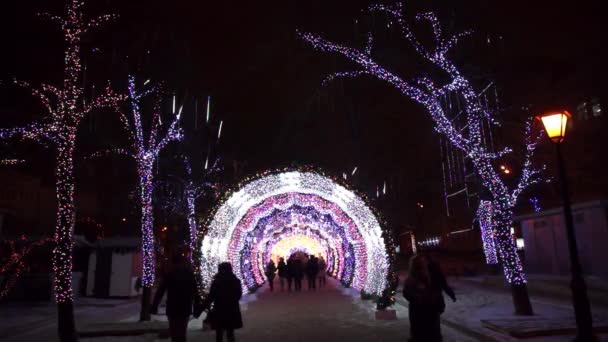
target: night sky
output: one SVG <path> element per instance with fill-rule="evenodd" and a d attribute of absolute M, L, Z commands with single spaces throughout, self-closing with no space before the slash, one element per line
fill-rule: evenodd
<path fill-rule="evenodd" d="M 357 188 L 370 192 L 387 179 L 394 194 L 386 205 L 388 212 L 408 212 L 418 200 L 429 203 L 428 207 L 438 213 L 442 210 L 438 138 L 424 112 L 387 85 L 372 79 L 348 81 L 322 87 L 320 82 L 329 73 L 353 68 L 343 58 L 314 51 L 297 38 L 296 30 L 317 32 L 332 40 L 361 47 L 368 29 L 378 34 L 377 58 L 391 64 L 391 69 L 406 72 L 426 70 L 395 33 L 386 32 L 385 18 L 371 17 L 363 11 L 370 1 L 196 1 L 90 0 L 87 13 L 111 12 L 120 14 L 118 21 L 90 36 L 83 48 L 83 61 L 87 68 L 87 86 L 99 85 L 109 78 L 116 89 L 125 88 L 127 74 L 155 81 L 164 81 L 167 89 L 186 102 L 185 122 L 193 122 L 193 104 L 195 97 L 201 105 L 209 94 L 213 98 L 213 125 L 224 119 L 222 140 L 218 150 L 224 157 L 247 162 L 248 172 L 296 164 L 316 165 L 338 174 L 358 168 Z M 464 42 L 456 57 L 460 64 L 498 82 L 504 104 L 515 107 L 527 103 L 539 108 L 550 105 L 573 106 L 584 96 L 605 96 L 606 84 L 606 45 L 599 2 L 532 1 L 466 1 L 411 2 L 412 8 L 435 9 L 443 21 L 455 29 L 474 29 L 476 33 L 470 41 Z M 33 1 L 13 2 L 14 9 L 1 11 L 0 20 L 4 62 L 0 66 L 0 79 L 6 81 L 13 77 L 36 81 L 53 81 L 61 77 L 62 59 L 59 32 L 33 15 L 39 11 L 62 11 L 63 0 Z M 2 89 L 0 128 L 26 121 L 36 109 L 9 96 L 12 90 Z M 120 135 L 110 129 L 106 135 Z"/>

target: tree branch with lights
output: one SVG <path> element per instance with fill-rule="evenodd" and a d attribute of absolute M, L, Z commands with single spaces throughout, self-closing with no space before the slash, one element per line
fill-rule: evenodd
<path fill-rule="evenodd" d="M 0 284 L 0 301 L 6 298 L 17 282 L 19 278 L 28 265 L 27 263 L 29 254 L 36 249 L 54 243 L 54 239 L 50 238 L 47 238 L 31 241 L 24 236 L 18 240 L 11 240 L 2 243 L 8 252 L 7 251 L 8 257 L 6 261 L 0 264 L 0 274 L 4 275 L 4 280 Z"/>
<path fill-rule="evenodd" d="M 189 246 L 191 251 L 195 249 L 198 230 L 196 220 L 196 201 L 211 191 L 216 190 L 218 184 L 212 180 L 222 169 L 219 157 L 209 166 L 209 159 L 207 159 L 203 168 L 198 172 L 198 176 L 193 173 L 190 161 L 187 157 L 184 160 L 187 176 L 184 182 L 184 197 L 187 207 L 189 231 Z"/>
<path fill-rule="evenodd" d="M 510 188 L 496 168 L 496 161 L 510 151 L 509 147 L 497 153 L 490 150 L 484 142 L 482 135 L 484 119 L 496 126 L 498 122 L 491 112 L 484 108 L 474 87 L 448 55 L 456 47 L 460 39 L 470 34 L 468 31 L 450 36 L 444 34 L 440 22 L 434 13 L 422 13 L 414 16 L 413 20 L 417 23 L 425 23 L 430 25 L 432 42 L 424 45 L 414 32 L 401 3 L 391 6 L 379 4 L 369 7 L 371 13 L 383 13 L 395 24 L 403 37 L 416 52 L 420 56 L 447 78 L 447 82 L 424 77 L 405 79 L 393 72 L 375 60 L 372 54 L 373 40 L 372 34 L 368 35 L 366 47 L 362 50 L 334 43 L 316 34 L 299 32 L 301 38 L 313 46 L 316 50 L 340 54 L 358 66 L 359 70 L 333 74 L 342 77 L 354 77 L 362 75 L 370 75 L 390 84 L 404 95 L 424 108 L 435 124 L 435 130 L 446 137 L 452 145 L 463 151 L 477 173 L 482 184 L 490 192 L 496 243 L 506 279 L 512 286 L 516 311 L 522 314 L 531 314 L 532 310 L 527 293 L 525 274 L 510 232 L 513 221 L 513 209 L 522 192 L 539 180 L 539 170 L 532 167 L 532 158 L 536 145 L 536 140 L 532 138 L 531 125 L 527 126 L 526 155 L 519 183 L 514 188 Z M 459 127 L 451 120 L 442 104 L 442 98 L 449 94 L 463 100 L 466 123 L 463 127 Z M 330 76 L 330 80 L 336 76 Z"/>
<path fill-rule="evenodd" d="M 151 290 L 155 281 L 156 262 L 155 253 L 155 240 L 153 226 L 153 209 L 152 196 L 154 189 L 154 166 L 161 150 L 171 142 L 181 140 L 183 135 L 179 124 L 182 108 L 177 113 L 173 105 L 173 119 L 162 136 L 161 103 L 160 95 L 154 86 L 146 88 L 147 81 L 141 90 L 136 89 L 136 82 L 134 77 L 130 77 L 128 83 L 130 111 L 129 115 L 122 113 L 120 118 L 129 134 L 130 145 L 129 149 L 115 149 L 118 153 L 132 157 L 136 161 L 138 176 L 138 195 L 141 207 L 141 224 L 143 263 L 142 285 L 145 291 L 142 297 L 141 320 L 150 320 L 149 305 Z M 149 133 L 145 135 L 141 109 L 142 103 L 146 97 L 153 97 L 152 120 Z"/>
<path fill-rule="evenodd" d="M 74 202 L 74 168 L 73 153 L 76 147 L 76 134 L 80 123 L 91 111 L 103 108 L 118 109 L 119 105 L 125 98 L 114 93 L 109 87 L 100 95 L 87 102 L 84 96 L 84 88 L 82 84 L 82 68 L 80 58 L 81 41 L 84 35 L 101 21 L 85 18 L 82 10 L 84 0 L 68 0 L 64 16 L 43 15 L 60 26 L 66 46 L 64 53 L 64 68 L 62 84 L 57 86 L 43 85 L 39 88 L 31 87 L 27 82 L 15 81 L 16 86 L 28 88 L 33 96 L 40 101 L 46 113 L 42 121 L 22 128 L 0 129 L 0 138 L 18 137 L 29 139 L 50 141 L 57 152 L 55 169 L 56 181 L 56 192 L 58 207 L 54 239 L 56 244 L 53 255 L 55 298 L 58 305 L 58 325 L 60 338 L 63 342 L 76 340 L 73 314 L 72 267 L 73 234 L 75 213 Z M 113 16 L 107 15 L 105 21 L 110 20 Z"/>

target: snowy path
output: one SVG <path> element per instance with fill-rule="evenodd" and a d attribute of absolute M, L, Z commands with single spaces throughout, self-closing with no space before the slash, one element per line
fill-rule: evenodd
<path fill-rule="evenodd" d="M 333 280 L 328 279 L 328 284 L 326 288 L 309 291 L 305 289 L 299 293 L 276 290 L 272 293 L 265 288 L 258 292 L 257 299 L 243 306 L 244 328 L 237 331 L 237 341 L 307 341 L 407 341 L 409 334 L 409 327 L 407 309 L 400 305 L 396 305 L 398 319 L 394 321 L 380 321 L 375 319 L 374 304 L 370 301 L 362 301 L 354 291 L 343 288 Z M 196 330 L 189 332 L 189 341 L 213 341 L 215 337 L 214 332 L 204 332 Z M 443 326 L 445 341 L 474 341 Z"/>

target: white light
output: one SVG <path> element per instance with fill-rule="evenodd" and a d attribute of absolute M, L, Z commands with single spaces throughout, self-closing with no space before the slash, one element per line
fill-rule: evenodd
<path fill-rule="evenodd" d="M 212 97 L 208 96 L 207 106 L 206 113 L 206 122 L 208 123 L 210 119 L 210 106 L 211 98 Z"/>
<path fill-rule="evenodd" d="M 249 235 L 261 218 L 276 210 L 286 210 L 294 206 L 309 207 L 314 201 L 309 202 L 309 198 L 319 198 L 332 204 L 331 210 L 324 207 L 314 207 L 323 215 L 330 215 L 335 219 L 348 220 L 350 228 L 344 230 L 346 241 L 353 243 L 355 262 L 352 287 L 359 290 L 363 289 L 370 293 L 381 294 L 386 287 L 387 274 L 389 267 L 388 256 L 382 235 L 382 229 L 372 211 L 366 206 L 364 201 L 351 191 L 335 183 L 330 179 L 316 173 L 295 171 L 269 175 L 246 184 L 238 191 L 232 194 L 217 210 L 208 227 L 208 235 L 202 242 L 201 271 L 203 286 L 208 286 L 217 268 L 217 263 L 223 261 L 232 261 L 234 272 L 241 280 L 245 279 L 241 265 L 247 260 L 241 260 L 240 256 Z M 315 222 L 301 221 L 304 217 L 294 214 L 287 226 L 298 226 L 298 232 L 304 234 L 312 229 L 319 232 L 330 249 L 341 241 L 329 236 L 322 219 Z M 260 250 L 249 260 L 254 272 L 254 281 L 259 284 L 264 281 L 263 270 L 257 270 L 264 251 Z M 264 249 L 269 238 L 265 234 L 258 242 L 256 248 Z M 215 240 L 220 241 L 215 249 L 209 248 L 208 243 Z M 267 233 L 272 235 L 276 230 L 271 230 Z"/>
<path fill-rule="evenodd" d="M 219 140 L 221 136 L 222 129 L 223 123 L 223 119 L 221 122 L 220 120 L 220 124 L 219 126 L 217 139 Z"/>
<path fill-rule="evenodd" d="M 524 240 L 523 238 L 517 238 L 516 241 L 516 247 L 521 250 L 524 249 L 525 245 Z"/>
<path fill-rule="evenodd" d="M 351 176 L 355 176 L 354 175 L 357 171 L 358 167 L 356 166 L 355 166 L 351 174 Z"/>
<path fill-rule="evenodd" d="M 172 104 L 172 113 L 175 114 L 176 112 L 176 97 L 174 94 Z"/>
<path fill-rule="evenodd" d="M 449 234 L 451 235 L 456 234 L 462 233 L 473 230 L 473 228 L 468 228 L 470 229 L 464 229 L 450 232 Z"/>

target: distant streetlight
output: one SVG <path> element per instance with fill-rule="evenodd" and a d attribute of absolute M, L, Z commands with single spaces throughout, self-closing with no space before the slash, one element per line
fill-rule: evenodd
<path fill-rule="evenodd" d="M 561 187 L 564 214 L 570 257 L 572 278 L 571 283 L 571 288 L 577 328 L 577 336 L 576 341 L 593 341 L 597 339 L 593 336 L 592 317 L 585 281 L 582 275 L 582 269 L 580 263 L 572 215 L 564 162 L 561 150 L 561 144 L 564 140 L 566 133 L 567 123 L 571 116 L 567 111 L 557 111 L 548 113 L 537 117 L 542 123 L 549 138 L 554 144 L 556 148 L 558 170 Z"/>

